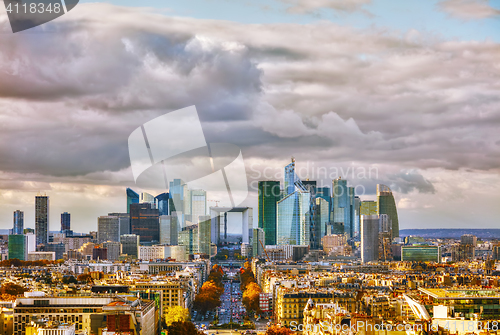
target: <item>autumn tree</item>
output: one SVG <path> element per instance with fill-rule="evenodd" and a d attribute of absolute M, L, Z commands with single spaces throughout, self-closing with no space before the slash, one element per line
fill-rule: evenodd
<path fill-rule="evenodd" d="M 166 328 L 168 332 L 169 335 L 204 335 L 204 333 L 200 331 L 198 331 L 193 323 L 189 321 L 176 321 L 178 322 L 173 322 L 171 325 Z"/>
<path fill-rule="evenodd" d="M 253 282 L 250 282 L 246 287 L 242 297 L 242 301 L 247 311 L 254 311 L 258 312 L 260 311 L 259 302 L 259 298 L 260 294 L 262 291 L 260 287 L 257 283 Z"/>
<path fill-rule="evenodd" d="M 266 335 L 291 335 L 292 333 L 292 331 L 288 328 L 284 327 L 280 327 L 276 325 L 271 325 L 267 330 L 265 334 Z"/>
<path fill-rule="evenodd" d="M 170 327 L 174 322 L 180 322 L 189 321 L 190 317 L 189 310 L 180 306 L 175 306 L 167 309 L 164 314 L 164 319 L 165 325 L 166 327 Z"/>
<path fill-rule="evenodd" d="M 88 282 L 92 280 L 91 275 L 90 273 L 82 273 L 84 274 L 79 274 L 77 277 L 78 282 Z"/>

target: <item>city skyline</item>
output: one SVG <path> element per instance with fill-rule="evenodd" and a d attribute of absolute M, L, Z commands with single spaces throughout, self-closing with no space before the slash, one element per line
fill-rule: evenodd
<path fill-rule="evenodd" d="M 97 218 L 110 212 L 124 212 L 123 189 L 134 185 L 127 149 L 127 138 L 134 129 L 158 116 L 193 104 L 197 107 L 207 142 L 233 143 L 241 148 L 252 192 L 243 206 L 257 207 L 256 181 L 264 179 L 276 180 L 291 156 L 296 156 L 298 169 L 309 164 L 309 175 L 324 168 L 377 170 L 377 175 L 370 179 L 346 178 L 354 185 L 364 185 L 367 197 L 376 200 L 376 184 L 388 185 L 395 195 L 401 229 L 441 227 L 446 228 L 474 226 L 493 229 L 497 224 L 500 178 L 498 171 L 500 146 L 496 132 L 499 102 L 497 92 L 498 4 L 491 2 L 465 8 L 448 1 L 399 4 L 393 8 L 385 1 L 352 2 L 346 7 L 331 5 L 306 5 L 301 1 L 271 1 L 265 10 L 260 1 L 252 5 L 197 1 L 198 6 L 151 0 L 144 4 L 155 10 L 135 7 L 132 2 L 119 2 L 129 7 L 83 1 L 67 15 L 25 33 L 0 35 L 0 43 L 9 47 L 1 51 L 0 107 L 4 118 L 0 151 L 0 228 L 10 229 L 14 210 L 23 210 L 25 227 L 34 227 L 34 197 L 39 191 L 51 196 L 49 230 L 57 230 L 60 213 L 71 212 L 72 229 L 78 232 L 97 226 Z M 88 42 L 81 36 L 103 28 L 107 32 Z M 310 177 L 326 187 L 333 178 Z M 24 71 L 16 71 L 16 59 L 25 59 Z M 1 29 L 10 32 L 7 21 L 2 19 Z M 273 177 L 260 179 L 266 170 Z M 139 87 L 148 93 L 138 96 Z M 65 39 L 77 41 L 68 46 Z M 55 62 L 60 57 L 68 62 Z"/>

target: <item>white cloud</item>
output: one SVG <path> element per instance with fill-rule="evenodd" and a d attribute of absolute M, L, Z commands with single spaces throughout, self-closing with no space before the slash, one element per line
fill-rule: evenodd
<path fill-rule="evenodd" d="M 453 16 L 458 18 L 467 20 L 476 19 L 481 19 L 494 17 L 498 17 L 500 14 L 500 10 L 493 7 L 489 4 L 490 0 L 446 0 L 439 2 L 438 6 L 444 11 Z"/>

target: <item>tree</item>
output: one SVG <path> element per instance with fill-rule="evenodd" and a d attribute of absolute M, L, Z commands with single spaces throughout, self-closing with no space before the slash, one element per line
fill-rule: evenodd
<path fill-rule="evenodd" d="M 62 283 L 65 284 L 76 284 L 78 283 L 77 279 L 73 276 L 72 275 L 70 276 L 64 276 L 62 279 Z"/>
<path fill-rule="evenodd" d="M 257 283 L 253 282 L 250 282 L 246 287 L 246 289 L 243 294 L 242 299 L 242 301 L 248 311 L 254 311 L 258 312 L 260 311 L 259 300 L 260 294 L 262 291 L 260 287 Z"/>
<path fill-rule="evenodd" d="M 13 296 L 21 295 L 28 290 L 22 286 L 9 282 L 3 284 L 0 288 L 0 294 L 5 294 Z"/>
<path fill-rule="evenodd" d="M 164 319 L 166 327 L 170 327 L 174 322 L 180 322 L 189 321 L 190 317 L 189 310 L 180 306 L 175 306 L 170 308 L 169 308 L 165 311 L 164 315 Z"/>
<path fill-rule="evenodd" d="M 188 321 L 179 321 L 177 322 L 173 322 L 167 329 L 169 335 L 204 335 L 203 332 L 197 330 L 193 323 Z"/>
<path fill-rule="evenodd" d="M 276 325 L 271 325 L 267 330 L 265 334 L 266 335 L 291 335 L 292 333 L 292 331 L 288 328 L 284 327 L 280 327 Z"/>
<path fill-rule="evenodd" d="M 80 274 L 77 276 L 77 280 L 80 282 L 88 282 L 92 280 L 91 275 L 90 273 L 82 273 L 84 274 Z"/>

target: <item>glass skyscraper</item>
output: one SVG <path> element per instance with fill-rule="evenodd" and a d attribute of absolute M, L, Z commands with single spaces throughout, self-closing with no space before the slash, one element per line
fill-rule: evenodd
<path fill-rule="evenodd" d="M 311 196 L 309 192 L 305 192 L 301 190 L 296 190 L 296 191 L 286 196 L 277 203 L 277 225 L 276 244 L 281 245 L 310 245 L 310 227 L 311 223 L 310 210 Z"/>
<path fill-rule="evenodd" d="M 61 214 L 61 232 L 66 232 L 70 230 L 71 229 L 70 220 L 70 213 L 66 212 L 62 213 Z"/>
<path fill-rule="evenodd" d="M 130 205 L 139 203 L 139 194 L 129 188 L 126 189 L 127 199 L 127 213 L 130 213 Z"/>
<path fill-rule="evenodd" d="M 399 237 L 399 224 L 397 210 L 394 197 L 390 188 L 385 185 L 379 184 L 377 186 L 378 214 L 388 214 L 392 222 L 392 237 Z"/>
<path fill-rule="evenodd" d="M 169 215 L 169 207 L 168 205 L 169 201 L 169 197 L 170 197 L 168 192 L 164 193 L 162 193 L 156 196 L 155 198 L 157 203 L 157 207 L 159 211 L 159 214 L 160 216 L 165 215 Z"/>
<path fill-rule="evenodd" d="M 262 241 L 264 245 L 276 245 L 277 206 L 277 202 L 280 200 L 281 194 L 279 181 L 258 181 L 258 224 L 259 228 L 262 228 L 265 234 L 265 241 Z"/>
<path fill-rule="evenodd" d="M 24 226 L 24 212 L 19 210 L 15 210 L 13 216 L 13 233 L 14 235 L 18 235 L 23 234 Z"/>
<path fill-rule="evenodd" d="M 130 204 L 130 211 L 131 234 L 135 234 L 140 236 L 140 243 L 157 243 L 160 241 L 159 216 L 159 210 L 155 208 L 149 203 L 142 204 Z"/>
<path fill-rule="evenodd" d="M 352 238 L 354 235 L 355 211 L 354 194 L 354 188 L 347 186 L 347 181 L 340 178 L 333 180 L 333 222 L 337 224 L 343 224 L 344 228 L 344 233 L 348 239 Z"/>
<path fill-rule="evenodd" d="M 49 229 L 48 228 L 49 224 L 48 219 L 49 199 L 48 196 L 35 196 L 35 224 L 36 244 L 37 246 L 41 244 L 47 244 L 48 242 Z"/>

